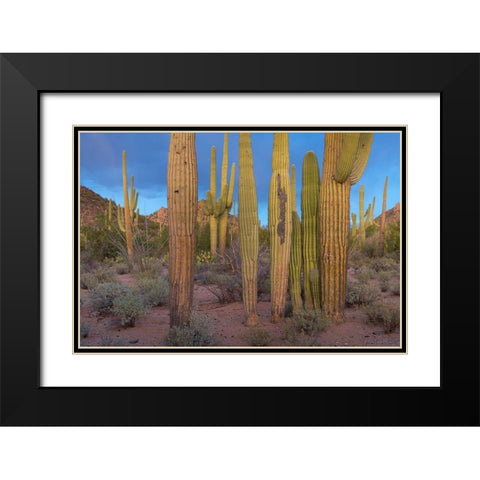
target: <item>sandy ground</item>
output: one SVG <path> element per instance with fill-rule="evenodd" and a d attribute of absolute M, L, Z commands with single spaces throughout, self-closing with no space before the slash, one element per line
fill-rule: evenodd
<path fill-rule="evenodd" d="M 106 316 L 99 316 L 88 307 L 88 290 L 81 290 L 83 305 L 81 309 L 81 324 L 88 324 L 90 329 L 87 337 L 81 340 L 81 346 L 165 346 L 164 339 L 169 329 L 169 306 L 153 307 L 140 317 L 133 328 L 121 327 L 120 318 L 112 315 Z M 346 308 L 345 313 L 345 322 L 340 324 L 331 324 L 314 338 L 307 338 L 313 345 L 329 347 L 363 346 L 400 346 L 399 330 L 385 335 L 382 324 L 367 324 L 365 312 L 357 308 Z M 243 304 L 239 302 L 220 304 L 214 294 L 204 285 L 194 284 L 194 302 L 197 312 L 208 317 L 211 331 L 218 339 L 218 346 L 251 346 L 245 337 L 252 329 L 243 325 L 244 315 Z M 269 346 L 284 346 L 283 334 L 284 324 L 273 324 L 270 320 L 270 303 L 266 301 L 259 301 L 258 306 L 259 319 L 262 326 L 269 334 Z M 135 278 L 131 275 L 118 275 L 119 282 L 129 286 L 135 285 Z M 400 297 L 382 293 L 384 301 L 389 303 L 400 302 Z"/>

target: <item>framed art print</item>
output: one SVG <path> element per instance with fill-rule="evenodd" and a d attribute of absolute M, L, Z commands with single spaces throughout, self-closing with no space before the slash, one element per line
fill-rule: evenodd
<path fill-rule="evenodd" d="M 478 425 L 478 262 L 479 55 L 267 54 L 6 54 L 1 57 L 2 279 L 1 343 L 2 425 Z"/>

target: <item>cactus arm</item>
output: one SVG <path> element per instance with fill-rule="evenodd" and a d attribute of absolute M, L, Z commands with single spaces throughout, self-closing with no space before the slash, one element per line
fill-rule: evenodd
<path fill-rule="evenodd" d="M 373 141 L 374 133 L 361 133 L 358 144 L 358 148 L 355 161 L 350 175 L 350 179 L 351 185 L 356 184 L 360 179 L 366 167 L 370 153 Z"/>
<path fill-rule="evenodd" d="M 383 256 L 384 254 L 385 230 L 386 216 L 387 196 L 388 182 L 388 175 L 385 180 L 383 196 L 382 211 L 380 222 L 379 233 L 379 256 Z"/>
<path fill-rule="evenodd" d="M 352 171 L 356 158 L 360 135 L 360 133 L 345 133 L 343 137 L 343 141 L 341 154 L 337 164 L 334 176 L 335 180 L 340 183 L 344 183 L 350 175 Z"/>

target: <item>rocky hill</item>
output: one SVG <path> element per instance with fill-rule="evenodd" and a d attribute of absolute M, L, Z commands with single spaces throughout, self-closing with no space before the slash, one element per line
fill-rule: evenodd
<path fill-rule="evenodd" d="M 109 201 L 90 189 L 84 186 L 80 186 L 80 217 L 82 225 L 95 225 L 99 214 L 102 214 L 108 210 L 108 205 Z M 116 204 L 114 202 L 112 207 L 116 208 Z"/>
<path fill-rule="evenodd" d="M 398 203 L 391 209 L 386 211 L 386 224 L 396 222 L 401 220 L 401 214 L 400 203 Z M 375 218 L 375 222 L 379 225 L 380 225 L 381 215 L 379 215 L 379 216 Z"/>

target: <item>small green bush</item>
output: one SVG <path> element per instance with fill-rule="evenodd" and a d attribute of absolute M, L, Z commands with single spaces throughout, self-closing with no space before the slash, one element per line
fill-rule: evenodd
<path fill-rule="evenodd" d="M 163 278 L 159 277 L 160 278 L 143 278 L 138 281 L 137 292 L 143 297 L 146 307 L 166 305 L 168 301 L 169 291 L 169 282 Z"/>
<path fill-rule="evenodd" d="M 114 265 L 115 272 L 119 275 L 129 274 L 129 269 L 127 264 L 125 263 L 119 263 Z"/>
<path fill-rule="evenodd" d="M 366 265 L 361 265 L 358 269 L 355 274 L 355 277 L 358 281 L 366 283 L 370 281 L 374 275 L 375 273 L 373 269 Z"/>
<path fill-rule="evenodd" d="M 241 276 L 223 273 L 209 272 L 206 275 L 207 283 L 206 288 L 217 297 L 218 301 L 222 304 L 235 302 L 242 300 L 242 289 Z"/>
<path fill-rule="evenodd" d="M 131 290 L 128 291 L 113 300 L 113 304 L 112 311 L 116 314 L 121 316 L 121 326 L 134 326 L 136 321 L 147 309 L 142 296 Z"/>
<path fill-rule="evenodd" d="M 400 283 L 399 279 L 397 278 L 393 278 L 395 279 L 392 279 L 389 285 L 390 292 L 394 295 L 399 296 L 401 292 Z"/>
<path fill-rule="evenodd" d="M 381 291 L 384 292 L 388 291 L 391 277 L 391 273 L 387 271 L 380 271 L 377 276 Z"/>
<path fill-rule="evenodd" d="M 364 284 L 357 281 L 347 281 L 346 298 L 346 304 L 350 306 L 359 305 L 368 305 L 374 302 L 377 298 L 379 293 L 377 288 L 369 284 Z"/>
<path fill-rule="evenodd" d="M 97 284 L 117 282 L 114 271 L 110 265 L 101 265 L 94 269 L 84 273 L 81 273 L 80 278 L 80 284 L 81 288 L 90 289 L 94 288 Z"/>
<path fill-rule="evenodd" d="M 112 310 L 114 299 L 123 295 L 128 291 L 128 287 L 118 283 L 107 282 L 109 283 L 101 283 L 97 285 L 90 290 L 90 303 L 92 310 L 101 313 L 107 313 Z"/>
<path fill-rule="evenodd" d="M 384 329 L 385 333 L 390 333 L 394 331 L 399 326 L 400 322 L 400 315 L 399 308 L 394 306 L 387 305 L 380 302 L 376 302 L 372 304 L 363 307 L 363 311 L 367 314 L 368 322 L 374 323 L 379 321 L 383 322 Z"/>
<path fill-rule="evenodd" d="M 217 344 L 218 340 L 215 335 L 209 332 L 209 324 L 207 316 L 192 314 L 189 323 L 179 326 L 171 327 L 165 339 L 165 344 L 168 346 L 212 346 Z"/>
<path fill-rule="evenodd" d="M 100 345 L 103 346 L 122 346 L 127 345 L 125 341 L 119 338 L 114 339 L 114 338 L 108 335 L 102 335 L 100 341 Z"/>
<path fill-rule="evenodd" d="M 251 327 L 247 331 L 239 336 L 250 345 L 253 346 L 267 346 L 272 340 L 271 335 L 263 327 L 259 326 Z"/>
<path fill-rule="evenodd" d="M 136 263 L 137 267 L 137 271 L 135 274 L 135 276 L 138 280 L 146 278 L 153 279 L 160 277 L 162 274 L 163 266 L 163 262 L 161 259 L 154 257 L 141 257 Z"/>
<path fill-rule="evenodd" d="M 291 318 L 286 318 L 283 330 L 283 338 L 287 344 L 294 345 L 314 345 L 315 341 L 310 337 L 314 337 L 317 335 L 327 327 L 329 323 L 328 318 L 319 311 L 307 310 L 303 310 L 294 312 Z"/>

